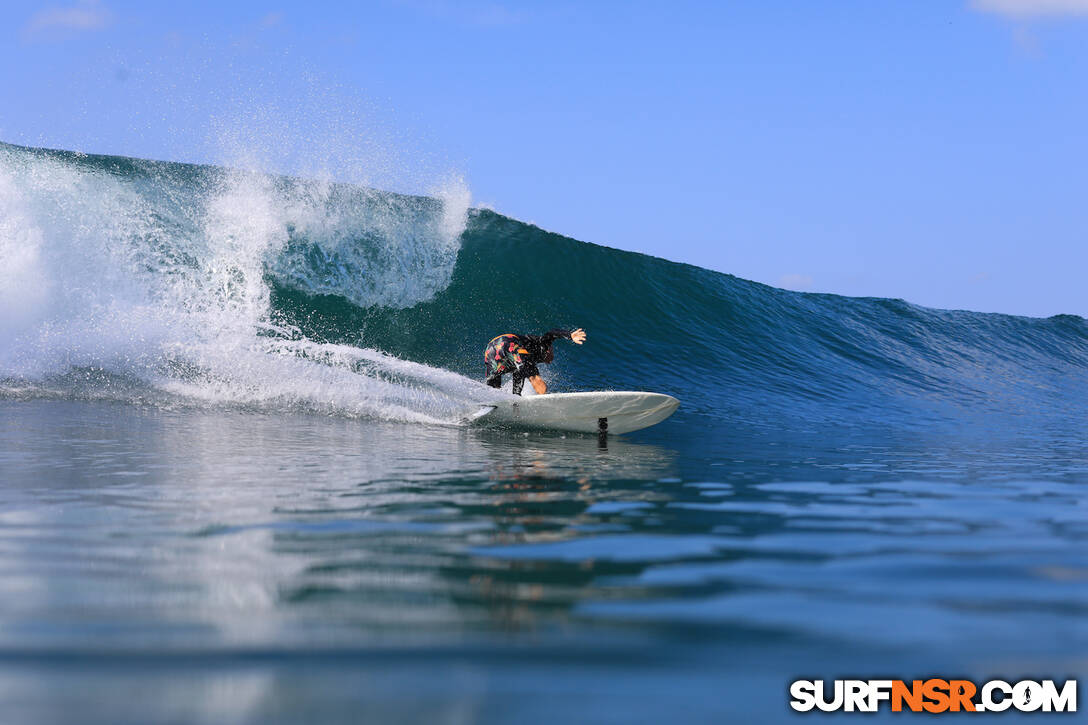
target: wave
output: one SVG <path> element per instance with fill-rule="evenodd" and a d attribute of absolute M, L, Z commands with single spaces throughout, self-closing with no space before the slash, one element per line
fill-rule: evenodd
<path fill-rule="evenodd" d="M 681 397 L 686 410 L 723 420 L 770 427 L 789 421 L 868 423 L 883 420 L 922 425 L 994 414 L 1029 415 L 1082 405 L 1087 400 L 1088 328 L 1083 318 L 1067 315 L 1044 319 L 923 308 L 900 300 L 802 293 L 783 290 L 695 267 L 576 241 L 484 210 L 471 211 L 451 283 L 434 297 L 409 308 L 358 307 L 337 296 L 311 296 L 287 285 L 273 285 L 274 308 L 313 338 L 374 345 L 391 353 L 477 375 L 481 342 L 500 332 L 582 326 L 591 332 L 591 344 L 559 350 L 552 374 L 562 384 L 578 388 L 655 389 Z"/>
<path fill-rule="evenodd" d="M 591 333 L 587 345 L 561 347 L 547 376 L 559 389 L 638 388 L 670 392 L 685 401 L 683 420 L 773 428 L 781 425 L 925 426 L 1001 419 L 1008 424 L 1082 418 L 1088 406 L 1088 323 L 1068 314 L 1045 319 L 924 308 L 899 300 L 790 292 L 684 264 L 573 240 L 486 210 L 470 209 L 468 189 L 456 184 L 437 197 L 407 196 L 353 186 L 228 169 L 5 146 L 0 148 L 0 305 L 0 376 L 10 392 L 52 384 L 72 388 L 72 370 L 100 370 L 134 379 L 172 400 L 304 409 L 425 422 L 452 422 L 470 401 L 492 394 L 480 385 L 483 344 L 497 333 L 580 326 Z"/>
<path fill-rule="evenodd" d="M 467 191 L 455 188 L 443 198 L 423 198 L 228 169 L 2 146 L 0 152 L 0 300 L 5 310 L 0 336 L 0 376 L 10 394 L 54 390 L 130 399 L 132 387 L 117 380 L 138 381 L 160 401 L 310 409 L 407 421 L 452 422 L 481 394 L 477 382 L 369 350 L 306 340 L 279 319 L 269 302 L 273 282 L 312 293 L 336 294 L 356 305 L 411 306 L 431 297 L 450 280 L 468 205 Z"/>

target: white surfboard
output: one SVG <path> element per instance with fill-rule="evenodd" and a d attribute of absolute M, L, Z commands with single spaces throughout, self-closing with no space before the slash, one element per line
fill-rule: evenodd
<path fill-rule="evenodd" d="M 524 397 L 511 395 L 508 399 L 482 404 L 467 420 L 475 425 L 541 429 L 589 433 L 605 433 L 622 434 L 655 425 L 672 415 L 679 406 L 677 398 L 664 394 L 645 392 L 622 391 L 618 392 L 593 392 L 559 393 Z"/>

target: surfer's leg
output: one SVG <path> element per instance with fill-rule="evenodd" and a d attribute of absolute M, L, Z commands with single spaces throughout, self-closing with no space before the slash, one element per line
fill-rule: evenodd
<path fill-rule="evenodd" d="M 501 388 L 501 384 L 502 373 L 495 373 L 493 374 L 489 374 L 485 377 L 485 381 L 487 385 L 493 388 Z"/>
<path fill-rule="evenodd" d="M 543 394 L 542 387 L 546 390 L 543 380 L 540 377 L 539 371 L 535 363 L 529 362 L 524 362 L 516 368 L 513 374 L 513 392 L 520 396 L 525 380 L 530 380 L 534 388 L 539 394 Z"/>

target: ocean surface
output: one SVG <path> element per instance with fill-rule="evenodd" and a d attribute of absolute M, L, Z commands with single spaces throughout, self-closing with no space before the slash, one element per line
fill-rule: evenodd
<path fill-rule="evenodd" d="M 554 722 L 775 722 L 801 719 L 787 705 L 793 679 L 966 677 L 972 680 L 1088 677 L 1088 322 L 1072 314 L 1043 319 L 922 308 L 900 300 L 789 292 L 700 268 L 572 240 L 470 205 L 467 191 L 456 186 L 434 197 L 405 196 L 348 185 L 226 169 L 0 145 L 0 708 L 5 723 Z M 553 390 L 642 389 L 672 394 L 683 402 L 675 416 L 652 429 L 610 438 L 467 428 L 461 416 L 496 393 L 482 385 L 482 348 L 496 333 L 544 331 L 557 326 L 586 328 L 584 347 L 560 342 L 545 376 Z"/>

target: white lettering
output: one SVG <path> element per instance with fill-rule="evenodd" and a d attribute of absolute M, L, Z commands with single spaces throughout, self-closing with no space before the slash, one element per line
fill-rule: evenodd
<path fill-rule="evenodd" d="M 1043 680 L 1042 685 L 1044 704 L 1044 711 L 1075 712 L 1077 708 L 1077 680 L 1067 680 L 1059 693 L 1053 680 Z"/>
<path fill-rule="evenodd" d="M 826 700 L 825 693 L 825 682 L 822 680 L 817 680 L 817 707 L 821 710 L 827 712 L 832 712 L 842 707 L 844 701 L 843 682 L 835 679 L 833 688 L 834 694 L 834 698 L 830 701 Z"/>
<path fill-rule="evenodd" d="M 890 700 L 892 684 L 892 680 L 869 680 L 870 689 L 868 700 L 868 712 L 875 712 L 879 709 L 881 701 L 886 701 Z"/>
<path fill-rule="evenodd" d="M 999 712 L 1007 710 L 1013 704 L 1012 699 L 1013 687 L 1008 683 L 1001 680 L 993 680 L 986 683 L 982 689 L 981 694 L 981 698 L 986 711 L 992 711 Z M 994 700 L 993 695 L 994 691 L 999 691 L 1003 693 L 1003 698 L 999 701 Z"/>
<path fill-rule="evenodd" d="M 807 680 L 798 680 L 793 682 L 790 689 L 790 693 L 792 698 L 790 705 L 794 710 L 802 712 L 809 712 L 816 704 L 816 699 L 815 694 L 816 688 L 814 682 Z"/>
<path fill-rule="evenodd" d="M 866 682 L 861 680 L 849 680 L 844 682 L 845 686 L 844 700 L 845 702 L 845 711 L 849 712 L 858 711 L 867 711 L 866 703 L 868 686 Z"/>
<path fill-rule="evenodd" d="M 1024 680 L 1017 683 L 1013 688 L 1013 693 L 1012 697 L 1013 703 L 1017 709 L 1023 712 L 1031 712 L 1039 709 L 1042 705 L 1042 688 L 1038 683 L 1028 680 Z"/>

